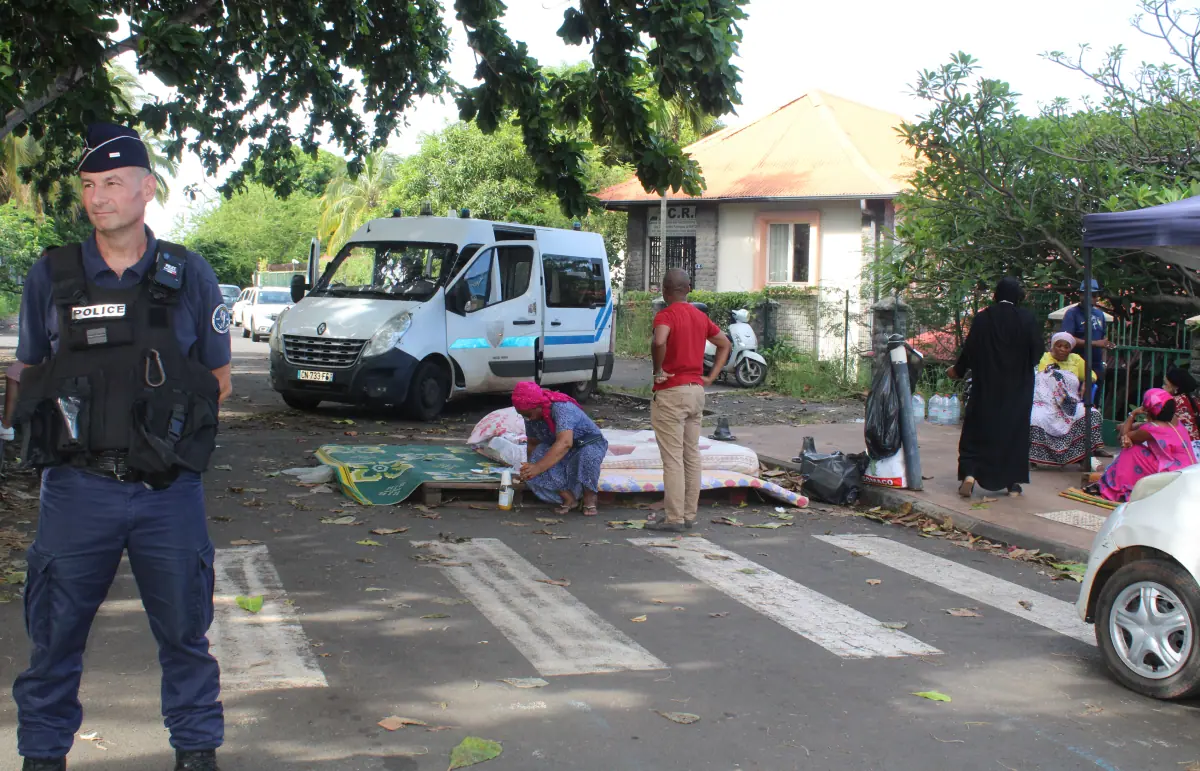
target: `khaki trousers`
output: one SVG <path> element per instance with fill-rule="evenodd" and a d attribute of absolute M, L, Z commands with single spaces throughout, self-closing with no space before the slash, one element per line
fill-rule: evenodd
<path fill-rule="evenodd" d="M 673 524 L 695 521 L 697 515 L 702 469 L 699 442 L 705 395 L 703 387 L 699 385 L 684 385 L 654 392 L 651 410 L 651 422 L 662 459 L 665 493 L 665 520 Z"/>

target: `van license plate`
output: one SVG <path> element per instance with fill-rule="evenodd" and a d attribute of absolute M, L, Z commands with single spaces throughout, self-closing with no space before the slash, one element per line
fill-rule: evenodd
<path fill-rule="evenodd" d="M 333 373 L 331 372 L 304 370 L 298 370 L 298 379 L 301 381 L 324 382 L 333 382 Z"/>

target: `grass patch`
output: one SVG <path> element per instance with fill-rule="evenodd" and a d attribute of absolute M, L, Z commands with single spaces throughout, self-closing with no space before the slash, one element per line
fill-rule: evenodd
<path fill-rule="evenodd" d="M 793 360 L 771 361 L 768 375 L 767 386 L 771 390 L 793 398 L 815 401 L 829 401 L 852 397 L 861 392 L 857 383 L 845 381 L 842 377 L 842 362 L 822 362 L 800 354 Z"/>
<path fill-rule="evenodd" d="M 608 385 L 603 386 L 600 390 L 604 393 L 610 393 L 636 396 L 646 398 L 652 397 L 653 393 L 653 386 L 648 384 L 631 387 L 623 387 Z"/>
<path fill-rule="evenodd" d="M 653 307 L 647 302 L 623 302 L 615 308 L 614 330 L 615 338 L 614 346 L 617 356 L 649 357 L 654 313 Z"/>
<path fill-rule="evenodd" d="M 0 292 L 0 319 L 4 319 L 18 314 L 19 312 L 21 298 L 19 294 L 4 292 Z"/>

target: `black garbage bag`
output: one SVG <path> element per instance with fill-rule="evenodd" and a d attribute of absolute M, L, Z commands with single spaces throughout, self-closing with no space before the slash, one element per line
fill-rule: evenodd
<path fill-rule="evenodd" d="M 839 451 L 828 453 L 817 453 L 806 448 L 798 459 L 804 479 L 801 490 L 811 498 L 836 505 L 852 505 L 858 501 L 861 485 L 861 478 L 868 465 L 869 459 L 865 453 L 847 455 Z"/>
<path fill-rule="evenodd" d="M 895 455 L 901 448 L 900 404 L 898 392 L 890 363 L 886 361 L 876 368 L 871 390 L 867 398 L 865 424 L 865 441 L 869 457 L 877 460 Z"/>

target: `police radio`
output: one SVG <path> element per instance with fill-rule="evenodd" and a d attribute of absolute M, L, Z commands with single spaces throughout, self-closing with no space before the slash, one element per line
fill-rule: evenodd
<path fill-rule="evenodd" d="M 151 289 L 151 293 L 154 298 L 161 301 L 172 297 L 182 288 L 186 265 L 186 259 L 172 255 L 163 250 L 159 250 L 155 266 Z"/>

